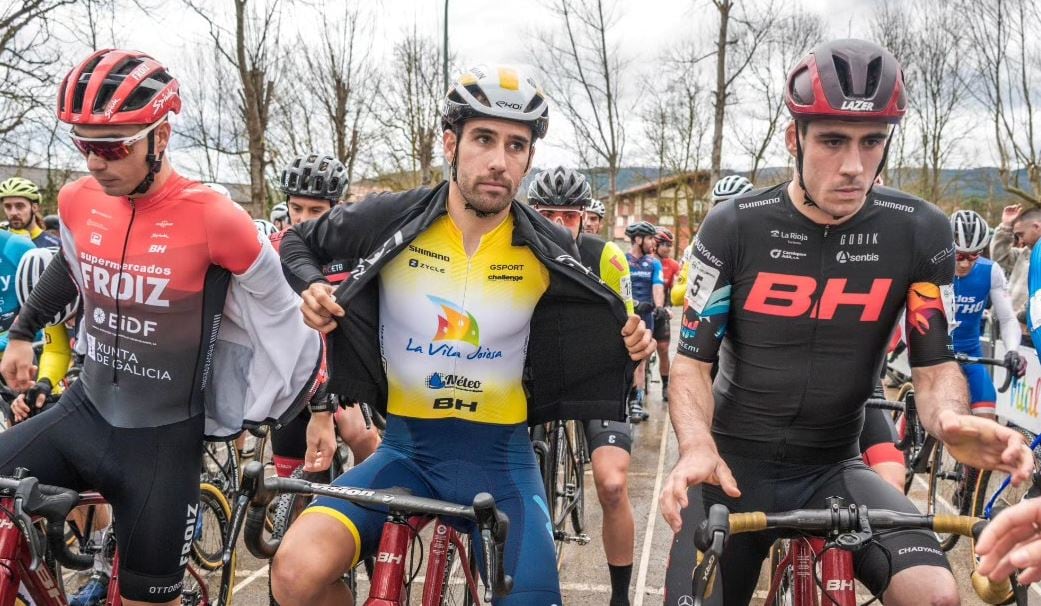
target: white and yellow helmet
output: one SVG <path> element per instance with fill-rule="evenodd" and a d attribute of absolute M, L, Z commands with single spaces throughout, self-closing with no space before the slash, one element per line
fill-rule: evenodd
<path fill-rule="evenodd" d="M 446 94 L 442 114 L 443 130 L 455 129 L 472 117 L 496 118 L 520 122 L 530 125 L 536 139 L 544 137 L 548 128 L 548 105 L 545 95 L 533 79 L 516 68 L 503 65 L 478 65 L 469 69 L 458 78 Z"/>

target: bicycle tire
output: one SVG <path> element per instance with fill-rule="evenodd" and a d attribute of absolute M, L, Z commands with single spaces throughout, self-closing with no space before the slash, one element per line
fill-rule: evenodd
<path fill-rule="evenodd" d="M 230 606 L 232 602 L 232 591 L 237 563 L 237 550 L 232 549 L 232 558 L 228 567 L 224 567 L 222 557 L 228 536 L 231 516 L 231 507 L 223 492 L 215 485 L 204 483 L 200 484 L 200 510 L 199 517 L 203 525 L 203 536 L 208 539 L 219 536 L 219 544 L 203 544 L 198 536 L 192 543 L 190 568 L 195 569 L 196 575 L 205 585 L 204 601 L 198 602 L 186 602 L 182 597 L 182 604 L 209 604 L 213 606 Z M 226 577 L 230 579 L 228 591 L 224 601 L 220 600 L 221 580 Z M 191 577 L 186 572 L 185 581 Z M 207 524 L 211 526 L 207 533 Z"/>
<path fill-rule="evenodd" d="M 273 511 L 271 535 L 272 539 L 280 539 L 284 537 L 290 524 L 294 521 L 302 510 L 307 500 L 303 495 L 284 493 L 277 497 L 270 511 Z M 278 602 L 274 597 L 271 584 L 271 575 L 268 575 L 268 585 L 269 605 L 278 606 Z M 298 466 L 289 477 L 295 479 L 302 479 L 304 474 L 303 466 Z"/>
<path fill-rule="evenodd" d="M 232 500 L 239 487 L 239 480 L 241 473 L 241 459 L 233 441 L 205 441 L 203 451 L 203 466 L 201 473 L 200 481 L 211 484 L 219 488 L 228 500 Z"/>
<path fill-rule="evenodd" d="M 584 423 L 572 422 L 574 441 L 574 448 L 573 461 L 577 462 L 575 481 L 575 504 L 571 511 L 571 517 L 572 527 L 576 535 L 582 534 L 584 530 L 585 519 L 584 498 L 584 485 L 586 456 L 587 445 L 584 430 Z"/>
<path fill-rule="evenodd" d="M 972 515 L 984 518 L 984 509 L 993 494 L 1009 475 L 1007 473 L 984 470 L 979 473 L 974 493 Z M 996 501 L 994 507 L 995 511 L 1011 506 L 1022 500 L 1032 488 L 1035 492 L 1041 490 L 1041 486 L 1035 486 L 1039 479 L 1036 474 L 1031 479 L 1031 483 L 1025 483 L 1018 488 L 1010 485 Z M 1036 436 L 1027 430 L 1014 426 L 1010 427 L 1022 434 L 1029 444 Z M 1035 469 L 1041 462 L 1041 446 L 1034 449 Z"/>
<path fill-rule="evenodd" d="M 966 483 L 966 471 L 963 465 L 955 460 L 940 441 L 935 441 L 930 460 L 928 499 L 926 505 L 927 514 L 947 513 L 968 515 L 972 507 L 972 498 Z M 959 534 L 936 534 L 941 546 L 945 552 L 951 550 L 961 538 Z"/>
<path fill-rule="evenodd" d="M 468 587 L 463 566 L 468 567 L 472 578 L 476 581 L 480 578 L 478 572 L 476 559 L 470 539 L 466 538 L 464 542 L 467 554 L 465 563 L 461 558 L 457 548 L 454 544 L 450 545 L 447 555 L 447 564 L 444 578 L 442 582 L 440 606 L 476 606 Z"/>
<path fill-rule="evenodd" d="M 794 591 L 794 572 L 789 564 L 782 570 L 777 569 L 789 551 L 789 540 L 778 540 L 771 545 L 769 557 L 770 582 L 772 586 L 774 576 L 780 574 L 782 577 L 778 584 L 774 597 L 773 606 L 791 606 L 795 604 Z"/>

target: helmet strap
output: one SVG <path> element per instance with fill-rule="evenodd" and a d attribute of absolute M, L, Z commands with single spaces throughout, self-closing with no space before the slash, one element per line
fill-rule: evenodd
<path fill-rule="evenodd" d="M 811 197 L 805 185 L 803 174 L 803 157 L 804 153 L 802 149 L 800 132 L 801 124 L 797 122 L 795 128 L 796 138 L 795 136 L 796 148 L 796 163 L 798 183 L 804 194 L 804 204 L 808 206 L 817 207 L 816 203 Z"/>
<path fill-rule="evenodd" d="M 147 139 L 148 149 L 146 157 L 146 162 L 149 166 L 149 172 L 141 183 L 132 191 L 130 195 L 138 195 L 145 194 L 153 184 L 155 177 L 161 169 L 162 163 L 163 153 L 155 154 L 155 147 L 154 130 L 147 133 Z"/>
<path fill-rule="evenodd" d="M 879 176 L 883 171 L 887 161 L 891 143 L 896 131 L 900 126 L 895 124 L 884 146 L 883 156 L 869 187 L 867 194 L 870 195 L 874 187 Z"/>

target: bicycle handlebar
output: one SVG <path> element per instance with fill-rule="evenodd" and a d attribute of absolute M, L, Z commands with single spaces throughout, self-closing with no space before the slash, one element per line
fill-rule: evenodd
<path fill-rule="evenodd" d="M 834 547 L 855 550 L 873 537 L 876 530 L 900 529 L 925 529 L 940 533 L 953 533 L 977 539 L 987 524 L 986 520 L 969 516 L 912 514 L 853 505 L 843 506 L 841 499 L 835 499 L 829 508 L 796 510 L 774 513 L 755 512 L 730 514 L 724 505 L 712 505 L 706 520 L 701 523 L 695 533 L 695 544 L 699 551 L 699 563 L 693 576 L 694 605 L 700 606 L 705 598 L 711 594 L 716 568 L 724 546 L 730 535 L 774 529 L 795 530 L 816 535 L 826 536 Z M 998 604 L 1012 593 L 1010 580 L 995 582 L 973 571 L 972 582 L 974 589 L 981 599 L 990 604 Z"/>
<path fill-rule="evenodd" d="M 17 526 L 25 539 L 29 549 L 31 562 L 30 571 L 39 568 L 46 547 L 62 566 L 72 569 L 83 570 L 92 567 L 94 558 L 92 554 L 77 554 L 70 551 L 65 539 L 64 527 L 67 516 L 79 502 L 80 496 L 77 491 L 55 486 L 41 484 L 23 468 L 16 468 L 14 477 L 0 476 L 0 494 L 13 500 L 12 522 Z M 33 526 L 32 516 L 41 516 L 46 522 L 46 545 Z"/>
<path fill-rule="evenodd" d="M 899 412 L 904 412 L 905 408 L 904 404 L 900 402 L 877 398 L 870 398 L 865 401 L 866 408 L 878 409 Z"/>
<path fill-rule="evenodd" d="M 990 358 L 970 356 L 964 353 L 956 353 L 954 357 L 957 362 L 961 364 L 980 364 L 1005 367 L 1006 373 L 1005 380 L 1001 387 L 996 390 L 1000 393 L 1005 393 L 1009 388 L 1014 377 L 1016 376 L 1015 369 L 1009 367 L 1005 360 Z"/>
<path fill-rule="evenodd" d="M 334 486 L 295 478 L 264 477 L 264 466 L 255 460 L 244 467 L 240 493 L 236 505 L 228 546 L 233 545 L 238 535 L 238 526 L 243 523 L 242 509 L 248 506 L 244 526 L 244 542 L 251 553 L 258 558 L 270 559 L 277 550 L 280 540 L 263 538 L 264 521 L 268 505 L 280 492 L 309 496 L 327 496 L 369 507 L 385 508 L 394 513 L 412 515 L 416 514 L 464 519 L 475 523 L 483 542 L 486 570 L 493 571 L 490 578 L 492 594 L 499 599 L 512 591 L 513 578 L 505 574 L 503 552 L 509 529 L 509 518 L 496 507 L 494 499 L 489 493 L 480 493 L 474 497 L 473 504 L 468 506 L 381 490 Z M 225 562 L 230 556 L 230 548 L 225 548 Z"/>

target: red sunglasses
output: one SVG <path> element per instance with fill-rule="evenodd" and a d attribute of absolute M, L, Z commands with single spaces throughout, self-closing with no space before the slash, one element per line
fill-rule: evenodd
<path fill-rule="evenodd" d="M 974 253 L 956 253 L 956 261 L 960 262 L 963 261 L 975 261 L 980 255 L 979 251 Z"/>
<path fill-rule="evenodd" d="M 130 137 L 98 138 L 84 137 L 72 132 L 71 138 L 74 145 L 86 158 L 93 154 L 107 161 L 115 161 L 123 159 L 130 155 L 132 146 L 142 140 L 164 120 L 160 120 L 143 129 Z"/>
<path fill-rule="evenodd" d="M 549 209 L 542 207 L 536 209 L 540 214 L 551 222 L 555 222 L 559 219 L 561 223 L 567 226 L 573 226 L 579 224 L 583 217 L 583 211 L 579 210 L 565 210 Z"/>

